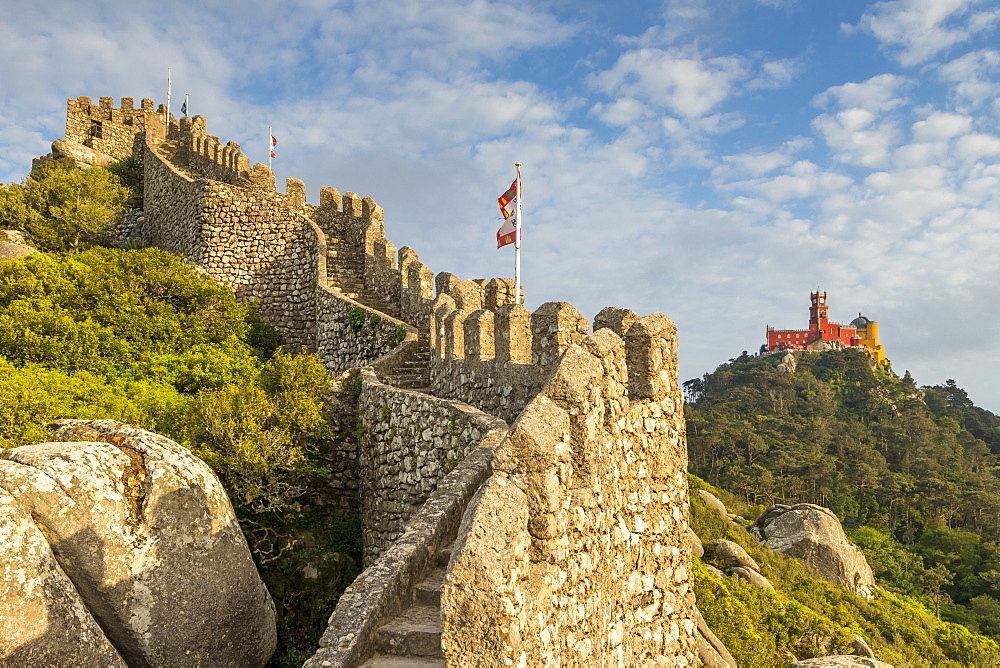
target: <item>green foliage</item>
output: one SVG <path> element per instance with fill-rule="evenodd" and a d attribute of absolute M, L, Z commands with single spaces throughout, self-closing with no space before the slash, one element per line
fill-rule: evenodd
<path fill-rule="evenodd" d="M 87 419 L 110 418 L 156 430 L 167 430 L 174 421 L 174 416 L 184 413 L 187 401 L 174 387 L 151 380 L 120 380 L 112 382 L 86 371 L 69 373 L 34 363 L 19 367 L 0 357 L 0 448 L 47 441 L 49 433 L 48 423 L 58 418 L 82 418 Z"/>
<path fill-rule="evenodd" d="M 401 325 L 397 326 L 396 333 L 396 340 L 397 344 L 401 343 L 406 337 L 408 333 L 406 327 Z"/>
<path fill-rule="evenodd" d="M 702 378 L 684 383 L 692 403 L 686 408 L 691 471 L 731 491 L 743 502 L 758 505 L 809 502 L 832 508 L 867 555 L 881 583 L 895 591 L 919 597 L 938 616 L 994 635 L 999 627 L 983 616 L 1000 597 L 1000 477 L 1000 458 L 991 451 L 1000 417 L 976 407 L 955 381 L 918 390 L 908 373 L 902 379 L 883 369 L 873 369 L 868 358 L 856 350 L 800 354 L 795 373 L 778 371 L 779 356 L 735 359 Z"/>
<path fill-rule="evenodd" d="M 143 195 L 142 171 L 139 163 L 134 156 L 129 156 L 108 166 L 107 170 L 113 174 L 118 178 L 121 185 L 129 190 L 130 194 L 127 206 L 132 207 L 142 207 Z"/>
<path fill-rule="evenodd" d="M 70 160 L 51 161 L 41 166 L 20 183 L 0 186 L 0 225 L 24 231 L 34 246 L 44 251 L 63 251 L 102 241 L 104 233 L 133 195 L 109 170 L 100 167 L 76 168 Z"/>
<path fill-rule="evenodd" d="M 323 411 L 331 385 L 318 357 L 277 351 L 278 337 L 249 308 L 176 257 L 158 250 L 128 251 L 96 248 L 60 255 L 34 255 L 0 264 L 0 450 L 48 439 L 47 423 L 56 418 L 113 418 L 161 433 L 192 449 L 215 469 L 227 490 L 253 554 L 275 599 L 281 636 L 274 665 L 299 665 L 315 646 L 337 598 L 357 572 L 361 548 L 358 521 L 337 521 L 302 503 L 302 492 L 324 465 L 321 447 L 334 436 Z"/>
<path fill-rule="evenodd" d="M 361 307 L 355 304 L 349 312 L 348 320 L 351 328 L 355 333 L 360 332 L 364 326 L 366 317 L 366 311 Z"/>
<path fill-rule="evenodd" d="M 95 247 L 77 254 L 58 256 L 39 254 L 0 264 L 0 355 L 19 366 L 35 363 L 68 372 L 87 371 L 107 378 L 156 379 L 188 394 L 251 376 L 259 358 L 271 353 L 273 336 L 246 304 L 237 303 L 232 293 L 199 275 L 175 256 L 158 250 L 128 251 Z"/>
<path fill-rule="evenodd" d="M 704 541 L 720 537 L 740 544 L 755 560 L 776 590 L 761 590 L 737 577 L 719 579 L 696 558 L 694 568 L 697 603 L 710 628 L 722 639 L 740 666 L 770 667 L 817 656 L 847 653 L 852 633 L 865 638 L 880 659 L 899 666 L 986 666 L 1000 663 L 1000 652 L 993 641 L 952 623 L 943 623 L 919 601 L 909 596 L 880 591 L 875 600 L 866 601 L 836 586 L 817 579 L 810 569 L 796 561 L 770 551 L 740 526 L 705 505 L 698 495 L 691 495 L 691 526 Z M 743 506 L 736 499 L 692 476 L 691 488 L 707 488 L 725 501 L 731 510 L 749 516 L 755 515 L 759 509 Z"/>
<path fill-rule="evenodd" d="M 294 356 L 278 351 L 248 383 L 228 384 L 217 390 L 201 393 L 196 401 L 183 437 L 184 442 L 219 475 L 238 508 L 248 514 L 297 512 L 307 478 L 318 471 L 319 461 L 316 452 L 319 442 L 333 438 L 322 411 L 324 398 L 330 389 L 323 364 L 314 356 L 304 355 Z"/>

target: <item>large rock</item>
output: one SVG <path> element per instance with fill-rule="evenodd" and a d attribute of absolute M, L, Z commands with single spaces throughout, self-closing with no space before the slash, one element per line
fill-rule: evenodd
<path fill-rule="evenodd" d="M 773 590 L 774 588 L 768 579 L 757 571 L 743 567 L 733 567 L 731 570 L 733 574 L 744 579 L 751 584 L 761 589 Z"/>
<path fill-rule="evenodd" d="M 224 665 L 261 666 L 271 657 L 275 644 L 274 606 L 258 575 L 228 499 L 214 473 L 186 449 L 163 437 L 109 420 L 64 422 L 57 437 L 61 441 L 15 448 L 2 453 L 0 460 L 0 655 L 0 665 L 122 665 L 139 666 Z"/>
<path fill-rule="evenodd" d="M 14 243 L 0 240 L 0 260 L 10 260 L 29 255 L 38 252 L 35 248 L 21 243 Z"/>
<path fill-rule="evenodd" d="M 700 489 L 695 491 L 705 503 L 709 507 L 715 510 L 724 516 L 729 516 L 728 510 L 722 501 L 709 491 Z"/>
<path fill-rule="evenodd" d="M 730 568 L 741 567 L 749 569 L 759 573 L 761 569 L 754 559 L 747 553 L 743 547 L 734 542 L 722 539 L 716 539 L 710 542 L 715 558 Z"/>
<path fill-rule="evenodd" d="M 874 598 L 875 579 L 872 571 L 860 549 L 849 542 L 839 520 L 833 512 L 823 507 L 811 504 L 798 504 L 793 506 L 775 505 L 768 509 L 755 521 L 752 530 L 771 549 L 797 559 L 813 567 L 823 579 L 840 586 L 864 598 Z"/>
<path fill-rule="evenodd" d="M 78 167 L 97 166 L 108 166 L 117 160 L 113 157 L 67 138 L 61 138 L 52 143 L 52 155 L 54 159 L 65 158 L 72 159 Z"/>

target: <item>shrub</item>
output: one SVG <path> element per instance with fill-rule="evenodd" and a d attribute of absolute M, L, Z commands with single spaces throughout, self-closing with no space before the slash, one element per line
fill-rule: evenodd
<path fill-rule="evenodd" d="M 109 170 L 100 167 L 76 168 L 71 160 L 64 159 L 45 163 L 19 184 L 0 186 L 0 222 L 5 226 L 25 231 L 33 245 L 44 251 L 65 251 L 101 241 L 105 232 L 133 195 Z"/>

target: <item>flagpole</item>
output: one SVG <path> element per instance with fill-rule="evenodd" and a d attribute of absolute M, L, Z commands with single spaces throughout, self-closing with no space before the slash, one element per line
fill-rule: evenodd
<path fill-rule="evenodd" d="M 166 112 L 165 125 L 167 129 L 169 133 L 170 110 L 171 104 L 171 91 L 172 87 L 171 74 L 171 69 L 172 68 L 168 67 L 168 76 L 167 99 Z"/>
<path fill-rule="evenodd" d="M 273 128 L 269 125 L 268 138 L 268 166 L 270 172 L 272 167 L 273 141 Z"/>
<path fill-rule="evenodd" d="M 520 169 L 523 163 L 515 163 L 517 169 L 516 192 L 516 206 L 515 219 L 516 223 L 515 232 L 515 273 L 514 277 L 515 287 L 515 304 L 522 304 L 521 287 L 521 271 L 520 258 L 522 221 L 521 216 L 521 173 Z"/>

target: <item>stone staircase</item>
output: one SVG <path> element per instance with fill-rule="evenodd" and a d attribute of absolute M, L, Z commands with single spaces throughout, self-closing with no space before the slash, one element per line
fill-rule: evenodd
<path fill-rule="evenodd" d="M 174 140 L 165 140 L 157 146 L 158 151 L 177 169 L 188 176 L 188 162 L 186 154 L 182 151 L 178 151 L 179 143 Z"/>
<path fill-rule="evenodd" d="M 428 576 L 415 587 L 412 604 L 395 618 L 377 631 L 375 642 L 375 653 L 361 668 L 445 667 L 446 663 L 442 652 L 441 639 L 443 628 L 441 618 L 441 589 L 446 568 L 451 555 L 451 545 L 439 551 L 436 565 Z"/>
<path fill-rule="evenodd" d="M 383 296 L 365 289 L 363 278 L 364 272 L 364 259 L 350 249 L 338 239 L 333 237 L 327 237 L 327 274 L 330 287 L 341 292 L 345 296 L 373 309 L 394 317 L 398 317 L 398 307 L 385 300 Z"/>
<path fill-rule="evenodd" d="M 381 380 L 397 388 L 418 391 L 430 394 L 430 379 L 429 368 L 431 356 L 429 345 L 429 329 L 420 329 L 418 333 L 418 348 L 414 355 L 398 366 L 383 374 Z"/>

